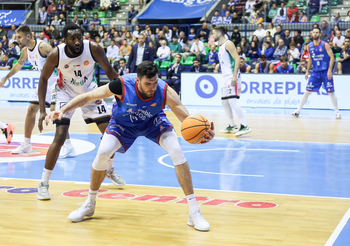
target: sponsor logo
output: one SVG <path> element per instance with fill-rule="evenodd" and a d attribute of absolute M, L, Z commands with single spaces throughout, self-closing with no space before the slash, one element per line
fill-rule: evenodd
<path fill-rule="evenodd" d="M 36 55 L 35 58 L 38 59 L 38 55 Z"/>
<path fill-rule="evenodd" d="M 85 60 L 87 61 L 84 61 L 84 66 L 88 66 L 89 65 L 89 61 Z"/>
<path fill-rule="evenodd" d="M 70 68 L 69 67 L 69 65 L 67 64 L 63 67 L 66 69 Z"/>
<path fill-rule="evenodd" d="M 131 106 L 137 106 L 137 104 L 126 103 L 126 105 Z"/>
<path fill-rule="evenodd" d="M 128 109 L 126 112 L 132 113 L 131 112 L 133 111 L 132 108 Z"/>
<path fill-rule="evenodd" d="M 102 100 L 97 100 L 96 103 L 97 104 L 99 105 L 102 104 Z"/>
<path fill-rule="evenodd" d="M 73 65 L 73 67 L 80 67 L 80 65 Z"/>
<path fill-rule="evenodd" d="M 154 126 L 158 126 L 163 122 L 160 116 L 159 116 L 155 118 L 153 122 Z"/>
<path fill-rule="evenodd" d="M 60 108 L 64 107 L 67 103 L 68 102 L 60 102 Z"/>
<path fill-rule="evenodd" d="M 153 104 L 150 105 L 154 107 L 155 107 L 157 103 L 153 103 Z"/>
<path fill-rule="evenodd" d="M 320 48 L 319 50 L 321 53 L 322 49 L 322 48 Z"/>

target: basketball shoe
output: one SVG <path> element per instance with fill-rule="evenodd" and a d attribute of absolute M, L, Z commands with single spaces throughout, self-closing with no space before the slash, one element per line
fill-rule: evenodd
<path fill-rule="evenodd" d="M 6 138 L 6 144 L 8 145 L 12 140 L 13 135 L 14 131 L 15 128 L 13 124 L 7 124 L 7 128 L 1 129 L 4 134 Z"/>
<path fill-rule="evenodd" d="M 336 113 L 336 119 L 341 119 L 341 115 L 338 111 L 338 113 Z"/>
<path fill-rule="evenodd" d="M 37 193 L 37 199 L 42 200 L 49 200 L 51 199 L 50 195 L 48 191 L 49 185 L 48 183 L 41 182 L 38 184 Z"/>
<path fill-rule="evenodd" d="M 239 136 L 247 134 L 251 132 L 251 130 L 249 126 L 247 125 L 245 126 L 241 125 L 241 127 L 239 131 L 234 134 L 236 137 L 240 137 Z"/>
<path fill-rule="evenodd" d="M 187 223 L 188 225 L 193 227 L 197 230 L 202 231 L 209 231 L 210 229 L 210 225 L 203 217 L 200 211 L 200 207 L 198 206 L 194 212 L 190 212 L 189 215 Z"/>
<path fill-rule="evenodd" d="M 237 125 L 231 126 L 229 125 L 228 127 L 222 130 L 220 130 L 220 133 L 228 134 L 231 133 L 235 133 L 239 131 L 239 127 L 238 129 Z"/>
<path fill-rule="evenodd" d="M 114 166 L 111 170 L 107 170 L 106 175 L 107 178 L 111 179 L 113 184 L 116 186 L 124 186 L 126 183 L 121 176 L 119 176 L 114 170 Z"/>
<path fill-rule="evenodd" d="M 22 142 L 20 146 L 19 146 L 15 149 L 11 151 L 11 154 L 19 154 L 28 153 L 33 151 L 32 147 L 30 143 L 29 144 Z"/>
<path fill-rule="evenodd" d="M 68 218 L 73 222 L 79 222 L 83 221 L 85 216 L 90 217 L 92 217 L 94 214 L 96 201 L 93 205 L 90 200 L 87 199 L 81 207 L 74 211 L 69 214 Z"/>
<path fill-rule="evenodd" d="M 299 116 L 299 112 L 295 111 L 291 113 L 290 114 L 290 115 L 295 117 L 298 118 Z"/>
<path fill-rule="evenodd" d="M 60 151 L 59 158 L 63 158 L 74 157 L 76 154 L 76 152 L 73 145 L 71 144 L 64 144 L 61 149 Z"/>

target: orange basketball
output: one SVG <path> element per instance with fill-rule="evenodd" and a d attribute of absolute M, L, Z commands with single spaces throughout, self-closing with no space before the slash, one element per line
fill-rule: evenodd
<path fill-rule="evenodd" d="M 205 131 L 209 129 L 210 129 L 210 125 L 207 119 L 200 115 L 196 115 L 198 116 L 189 116 L 182 122 L 181 129 L 181 133 L 184 139 L 188 142 L 192 144 L 197 144 L 201 143 L 202 140 L 205 135 Z"/>

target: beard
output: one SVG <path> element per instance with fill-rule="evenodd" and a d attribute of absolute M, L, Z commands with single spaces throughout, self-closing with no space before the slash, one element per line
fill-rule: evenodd
<path fill-rule="evenodd" d="M 215 40 L 213 41 L 218 42 L 220 39 L 220 37 L 217 37 L 213 39 Z"/>
<path fill-rule="evenodd" d="M 82 47 L 80 46 L 73 46 L 67 45 L 67 46 L 71 53 L 75 55 L 79 55 L 82 51 Z"/>

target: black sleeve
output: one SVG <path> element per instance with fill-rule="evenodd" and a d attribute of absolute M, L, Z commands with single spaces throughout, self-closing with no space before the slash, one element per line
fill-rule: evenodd
<path fill-rule="evenodd" d="M 109 83 L 109 87 L 110 91 L 116 95 L 122 95 L 123 91 L 123 86 L 120 78 L 117 78 L 115 79 Z"/>

